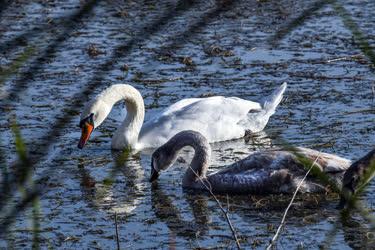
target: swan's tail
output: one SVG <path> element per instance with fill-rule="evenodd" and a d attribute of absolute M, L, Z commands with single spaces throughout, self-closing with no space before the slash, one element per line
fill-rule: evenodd
<path fill-rule="evenodd" d="M 281 101 L 283 97 L 283 93 L 285 92 L 287 85 L 287 84 L 285 81 L 282 85 L 275 90 L 274 90 L 272 94 L 265 99 L 262 105 L 264 110 L 265 110 L 267 114 L 268 112 L 270 117 L 275 111 L 277 107 Z"/>
<path fill-rule="evenodd" d="M 287 86 L 287 82 L 284 82 L 281 86 L 274 90 L 272 94 L 266 98 L 262 103 L 261 101 L 262 107 L 263 108 L 259 111 L 254 113 L 253 112 L 249 113 L 247 118 L 246 121 L 242 121 L 241 124 L 244 125 L 245 129 L 250 131 L 251 132 L 258 132 L 264 129 L 264 128 L 268 122 L 269 118 L 274 114 L 277 107 L 281 101 L 283 97 L 283 93 L 284 93 Z"/>

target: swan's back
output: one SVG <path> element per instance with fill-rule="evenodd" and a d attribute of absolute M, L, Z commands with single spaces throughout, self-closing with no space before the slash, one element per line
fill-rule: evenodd
<path fill-rule="evenodd" d="M 246 119 L 248 112 L 255 109 L 257 110 L 261 109 L 261 105 L 258 103 L 234 97 L 213 96 L 215 97 L 185 99 L 178 102 L 169 107 L 161 113 L 152 118 L 147 122 L 143 126 L 140 134 L 139 143 L 150 147 L 155 147 L 164 143 L 177 133 L 186 130 L 191 130 L 198 131 L 206 137 L 209 142 L 223 141 L 243 137 L 246 129 L 238 123 L 242 120 Z"/>
<path fill-rule="evenodd" d="M 349 160 L 333 155 L 318 152 L 314 150 L 302 148 L 298 148 L 298 153 L 309 159 L 312 162 L 306 166 L 302 164 L 296 155 L 289 151 L 277 150 L 270 150 L 255 153 L 229 166 L 225 169 L 208 176 L 207 178 L 211 185 L 213 191 L 225 193 L 252 193 L 256 194 L 273 193 L 293 193 L 314 160 L 320 155 L 316 165 L 323 172 L 329 176 L 331 180 L 341 185 L 343 175 L 345 171 L 352 164 Z M 320 184 L 318 179 L 313 177 L 308 177 L 300 188 L 301 192 L 321 192 L 325 190 L 324 185 Z"/>
<path fill-rule="evenodd" d="M 174 135 L 184 130 L 192 130 L 200 132 L 210 143 L 235 139 L 243 137 L 246 131 L 258 132 L 264 129 L 269 119 L 282 99 L 287 84 L 284 83 L 272 92 L 273 93 L 266 98 L 260 103 L 246 100 L 236 97 L 212 96 L 214 97 L 184 99 L 172 105 L 162 112 L 148 120 L 142 128 L 139 135 L 137 148 L 144 148 L 157 147 L 163 144 L 167 141 Z M 257 111 L 254 113 L 248 113 L 253 110 Z"/>

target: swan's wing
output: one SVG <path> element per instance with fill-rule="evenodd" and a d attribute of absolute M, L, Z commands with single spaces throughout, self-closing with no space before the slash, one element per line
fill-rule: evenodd
<path fill-rule="evenodd" d="M 245 158 L 238 161 L 230 165 L 226 168 L 219 171 L 213 174 L 222 174 L 226 175 L 227 174 L 231 175 L 242 174 L 256 169 L 260 169 L 265 170 L 270 172 L 276 170 L 292 168 L 296 161 L 292 154 L 288 151 L 274 150 L 270 150 L 260 151 L 251 154 Z"/>
<path fill-rule="evenodd" d="M 248 112 L 253 109 L 262 109 L 259 103 L 249 101 L 234 97 L 228 97 L 216 96 L 205 98 L 194 98 L 180 101 L 165 110 L 159 115 L 148 121 L 142 128 L 140 135 L 140 143 L 147 147 L 147 145 L 155 146 L 159 146 L 177 133 L 184 130 L 195 130 L 201 133 L 211 142 L 220 141 L 242 137 L 244 134 L 244 128 L 238 124 L 240 120 L 246 118 Z"/>
<path fill-rule="evenodd" d="M 293 152 L 281 150 L 270 150 L 255 153 L 207 177 L 215 191 L 220 192 L 247 193 L 286 193 L 293 192 L 305 174 L 309 166 L 303 165 Z M 346 169 L 350 166 L 350 161 L 346 159 L 330 154 L 320 153 L 314 150 L 303 148 L 298 148 L 299 153 L 313 161 L 319 156 L 317 166 L 327 173 L 331 180 L 342 179 L 337 174 L 342 175 Z M 313 177 L 306 179 L 301 188 L 301 192 L 318 192 L 324 190 L 324 186 L 319 183 L 319 179 Z"/>
<path fill-rule="evenodd" d="M 219 171 L 207 177 L 214 191 L 228 193 L 259 193 L 289 193 L 291 189 L 295 186 L 293 179 L 303 175 L 304 171 L 294 159 L 294 158 L 289 152 L 279 151 L 261 151 L 253 154 L 231 165 L 227 168 Z"/>
<path fill-rule="evenodd" d="M 198 110 L 202 113 L 212 110 L 212 107 L 215 106 L 221 107 L 223 112 L 228 111 L 233 107 L 238 107 L 245 110 L 242 110 L 243 115 L 247 114 L 251 110 L 249 109 L 259 110 L 262 108 L 259 103 L 250 101 L 235 97 L 211 96 L 213 97 L 201 98 L 189 98 L 181 100 L 175 103 L 163 110 L 160 116 L 168 116 L 182 111 L 186 112 L 189 110 Z"/>
<path fill-rule="evenodd" d="M 186 106 L 187 106 L 202 99 L 203 98 L 188 98 L 179 101 L 171 105 L 160 112 L 156 112 L 158 113 L 152 115 L 148 120 L 150 121 L 154 121 L 158 119 L 159 117 L 163 116 L 167 116 L 179 110 L 180 110 Z"/>
<path fill-rule="evenodd" d="M 344 171 L 349 168 L 352 162 L 348 159 L 343 158 L 333 154 L 331 154 L 320 152 L 316 150 L 301 147 L 297 147 L 297 152 L 301 153 L 301 154 L 309 159 L 313 162 L 317 159 L 316 163 L 317 162 L 324 172 L 329 173 L 340 172 Z"/>
<path fill-rule="evenodd" d="M 187 106 L 196 102 L 201 101 L 202 101 L 203 98 L 188 98 L 179 101 L 171 105 L 165 109 L 164 109 L 160 115 L 165 116 L 167 116 L 175 112 L 177 112 Z"/>

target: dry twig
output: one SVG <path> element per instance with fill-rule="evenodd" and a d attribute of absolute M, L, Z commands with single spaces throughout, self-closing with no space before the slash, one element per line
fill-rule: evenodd
<path fill-rule="evenodd" d="M 209 187 L 207 186 L 205 182 L 191 167 L 190 165 L 189 167 L 194 174 L 196 175 L 199 180 L 207 190 L 214 199 L 223 213 L 226 219 L 231 231 L 235 241 L 238 249 L 241 249 L 240 243 L 235 230 L 232 224 L 228 215 L 229 209 L 226 212 L 225 210 L 222 206 L 220 202 L 214 194 L 213 195 L 212 189 L 210 184 L 207 179 L 206 181 L 209 186 Z"/>
<path fill-rule="evenodd" d="M 361 58 L 361 54 L 356 54 L 354 55 L 347 56 L 331 59 L 326 61 L 326 63 L 337 62 L 337 61 L 350 60 L 357 58 Z"/>
<path fill-rule="evenodd" d="M 320 151 L 317 157 L 303 178 L 299 183 L 294 193 L 290 202 L 285 211 L 280 224 L 276 232 L 269 245 L 266 249 L 269 250 L 273 247 L 276 242 L 283 226 L 285 225 L 285 220 L 288 212 L 291 207 L 298 192 L 303 183 L 308 175 L 319 158 L 320 154 Z"/>
<path fill-rule="evenodd" d="M 119 236 L 118 229 L 117 217 L 117 213 L 115 211 L 115 224 L 116 238 L 117 246 L 117 250 L 120 250 Z"/>

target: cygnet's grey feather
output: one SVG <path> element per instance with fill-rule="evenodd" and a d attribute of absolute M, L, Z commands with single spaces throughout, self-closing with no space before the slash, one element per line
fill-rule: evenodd
<path fill-rule="evenodd" d="M 279 150 L 270 150 L 255 153 L 229 166 L 225 169 L 207 177 L 214 191 L 226 193 L 293 193 L 298 184 L 305 174 L 308 166 L 304 166 L 298 159 L 296 155 L 291 152 Z M 326 159 L 325 155 L 320 155 L 316 165 L 324 172 L 336 182 L 341 180 L 343 173 L 350 165 L 350 161 L 341 158 L 334 165 L 334 161 Z M 301 192 L 319 192 L 325 190 L 323 185 L 319 184 L 319 181 L 312 178 L 308 178 L 301 187 Z M 305 155 L 306 151 L 300 151 L 299 153 L 313 161 L 310 157 L 313 150 L 309 150 L 310 155 Z M 336 171 L 330 173 L 334 168 Z M 328 161 L 330 165 L 326 164 Z M 315 151 L 316 154 L 320 153 Z"/>
<path fill-rule="evenodd" d="M 318 169 L 325 174 L 324 178 L 314 176 L 310 173 L 301 186 L 300 192 L 322 192 L 326 191 L 326 186 L 333 183 L 340 188 L 343 184 L 343 190 L 346 189 L 353 193 L 359 188 L 358 183 L 362 185 L 366 184 L 373 176 L 366 176 L 370 168 L 371 163 L 375 161 L 375 149 L 351 165 L 351 161 L 331 154 L 322 153 L 311 149 L 303 148 L 297 148 L 294 152 L 281 149 L 273 149 L 254 153 L 243 159 L 228 166 L 222 170 L 207 176 L 206 175 L 210 160 L 210 145 L 203 135 L 198 132 L 189 130 L 191 131 L 183 131 L 177 134 L 166 143 L 155 151 L 152 158 L 152 162 L 156 164 L 152 171 L 164 170 L 173 164 L 177 157 L 178 152 L 185 146 L 190 146 L 194 148 L 195 152 L 193 159 L 183 178 L 183 187 L 187 188 L 205 190 L 209 187 L 214 192 L 245 194 L 284 193 L 293 193 L 314 161 Z M 325 179 L 329 176 L 329 181 Z"/>

